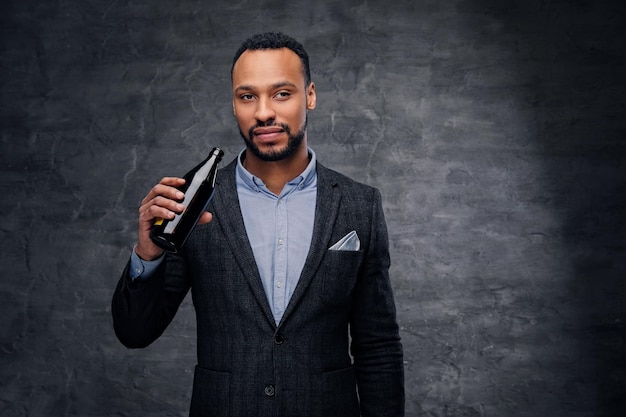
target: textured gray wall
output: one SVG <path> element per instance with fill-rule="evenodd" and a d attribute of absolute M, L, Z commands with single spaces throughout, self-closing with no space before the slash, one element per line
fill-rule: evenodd
<path fill-rule="evenodd" d="M 310 52 L 319 105 L 310 117 L 310 141 L 322 163 L 382 189 L 390 233 L 394 282 L 406 355 L 407 416 L 606 416 L 625 415 L 626 252 L 624 219 L 626 212 L 626 125 L 624 7 L 620 1 L 466 1 L 282 0 L 179 1 L 79 0 L 49 1 L 4 1 L 1 7 L 1 157 L 0 406 L 1 416 L 185 416 L 187 412 L 195 353 L 195 322 L 189 299 L 162 338 L 144 351 L 125 350 L 112 335 L 109 304 L 114 285 L 133 244 L 138 203 L 150 186 L 165 174 L 181 174 L 203 157 L 211 146 L 223 146 L 229 161 L 242 146 L 229 105 L 229 74 L 231 55 L 245 37 L 262 30 L 281 30 L 301 40 Z"/>

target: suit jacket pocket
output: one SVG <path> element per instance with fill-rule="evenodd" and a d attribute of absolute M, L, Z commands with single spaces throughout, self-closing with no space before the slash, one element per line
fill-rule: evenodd
<path fill-rule="evenodd" d="M 195 369 L 192 396 L 190 410 L 190 417 L 229 417 L 229 413 L 230 403 L 229 399 L 230 395 L 230 381 L 231 377 L 230 373 L 214 371 L 196 366 Z"/>
<path fill-rule="evenodd" d="M 323 399 L 323 417 L 358 417 L 360 414 L 359 404 L 357 396 L 355 372 L 353 366 L 347 368 L 325 373 L 323 375 L 323 386 L 327 389 Z"/>
<path fill-rule="evenodd" d="M 333 304 L 344 304 L 350 296 L 355 285 L 361 263 L 363 256 L 363 251 L 339 251 L 327 250 L 323 260 L 319 274 L 322 283 L 321 296 L 323 301 Z"/>

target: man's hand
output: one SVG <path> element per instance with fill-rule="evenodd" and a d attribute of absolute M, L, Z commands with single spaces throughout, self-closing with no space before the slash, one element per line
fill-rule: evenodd
<path fill-rule="evenodd" d="M 145 260 L 152 260 L 158 258 L 165 251 L 153 243 L 149 236 L 151 228 L 155 220 L 160 218 L 168 220 L 174 218 L 175 214 L 182 212 L 185 207 L 179 202 L 183 200 L 184 194 L 176 188 L 181 186 L 185 183 L 185 179 L 174 177 L 164 177 L 158 184 L 154 186 L 142 201 L 138 211 L 139 212 L 138 235 L 138 243 L 135 249 L 136 254 L 141 258 Z M 204 211 L 197 224 L 203 224 L 212 221 L 212 214 Z"/>

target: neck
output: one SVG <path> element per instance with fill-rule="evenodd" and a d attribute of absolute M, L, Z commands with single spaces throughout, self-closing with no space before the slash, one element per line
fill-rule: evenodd
<path fill-rule="evenodd" d="M 248 150 L 246 150 L 243 165 L 250 173 L 262 180 L 270 191 L 279 196 L 286 183 L 296 177 L 303 172 L 309 163 L 309 156 L 305 140 L 301 146 L 294 154 L 283 160 L 270 162 L 262 160 L 258 158 Z"/>

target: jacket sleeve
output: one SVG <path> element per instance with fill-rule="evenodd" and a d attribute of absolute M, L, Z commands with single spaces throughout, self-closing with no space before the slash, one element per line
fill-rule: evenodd
<path fill-rule="evenodd" d="M 379 190 L 374 190 L 372 207 L 371 238 L 367 245 L 364 259 L 354 291 L 354 299 L 350 324 L 352 340 L 351 348 L 355 366 L 362 417 L 404 417 L 404 403 L 405 399 L 404 388 L 403 354 L 396 317 L 396 310 L 388 271 L 390 264 L 387 229 L 385 222 Z"/>
<path fill-rule="evenodd" d="M 185 271 L 184 262 L 180 256 L 167 254 L 153 275 L 149 278 L 132 280 L 129 275 L 129 264 L 128 262 L 117 285 L 112 300 L 112 309 L 113 325 L 116 335 L 122 344 L 130 348 L 142 348 L 147 346 L 159 337 L 171 322 L 190 287 Z"/>

